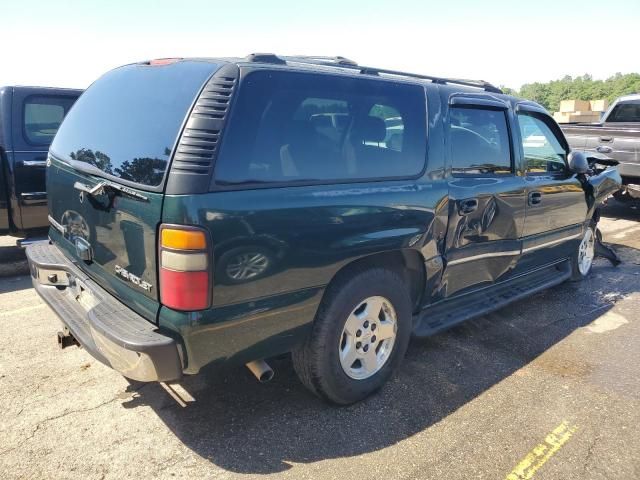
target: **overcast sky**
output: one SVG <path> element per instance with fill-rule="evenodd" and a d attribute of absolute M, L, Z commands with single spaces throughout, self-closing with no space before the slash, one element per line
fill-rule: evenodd
<path fill-rule="evenodd" d="M 15 0 L 2 4 L 0 85 L 18 84 L 75 87 L 86 87 L 105 71 L 120 65 L 152 58 L 198 56 L 244 56 L 251 52 L 273 52 L 285 54 L 342 55 L 363 64 L 435 75 L 484 79 L 496 84 L 518 88 L 521 84 L 589 73 L 596 78 L 605 78 L 617 72 L 640 72 L 640 0 L 609 0 L 459 1 L 347 0 L 251 1 L 247 0 L 171 1 L 41 1 Z"/>

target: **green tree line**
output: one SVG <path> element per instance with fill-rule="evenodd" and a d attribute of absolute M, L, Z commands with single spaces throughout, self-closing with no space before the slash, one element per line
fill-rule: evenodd
<path fill-rule="evenodd" d="M 640 93 L 640 73 L 630 73 L 626 74 L 616 73 L 615 75 L 604 80 L 595 80 L 588 74 L 576 77 L 566 76 L 561 79 L 544 83 L 536 82 L 523 85 L 519 91 L 506 87 L 501 87 L 506 93 L 534 101 L 542 105 L 550 112 L 559 111 L 560 100 L 583 100 L 606 99 L 611 102 L 619 96 L 634 93 Z"/>

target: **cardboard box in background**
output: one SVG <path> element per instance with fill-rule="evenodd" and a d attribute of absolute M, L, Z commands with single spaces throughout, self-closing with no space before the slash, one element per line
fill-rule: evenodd
<path fill-rule="evenodd" d="M 573 112 L 567 113 L 559 112 L 555 112 L 553 116 L 557 123 L 573 123 L 577 122 L 584 123 L 591 123 L 598 122 L 600 117 L 597 112 Z"/>
<path fill-rule="evenodd" d="M 557 123 L 568 123 L 569 121 L 569 114 L 558 112 L 554 112 L 553 117 Z"/>
<path fill-rule="evenodd" d="M 560 113 L 567 113 L 579 111 L 587 111 L 591 110 L 590 102 L 581 100 L 562 100 L 560 103 Z"/>
<path fill-rule="evenodd" d="M 590 109 L 595 112 L 603 112 L 607 110 L 609 106 L 609 104 L 608 100 L 604 99 L 601 99 L 597 100 L 592 100 L 588 103 L 590 103 Z"/>

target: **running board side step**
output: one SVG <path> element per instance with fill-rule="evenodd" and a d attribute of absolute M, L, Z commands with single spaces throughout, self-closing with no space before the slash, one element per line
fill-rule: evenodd
<path fill-rule="evenodd" d="M 422 310 L 414 319 L 414 327 L 413 334 L 417 337 L 426 337 L 442 331 L 469 319 L 480 316 L 503 307 L 513 302 L 520 300 L 538 292 L 562 283 L 571 278 L 571 267 L 569 259 L 552 264 L 506 281 L 495 284 L 470 293 L 439 302 Z"/>

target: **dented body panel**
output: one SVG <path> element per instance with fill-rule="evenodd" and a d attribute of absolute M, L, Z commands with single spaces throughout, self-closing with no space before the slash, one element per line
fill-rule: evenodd
<path fill-rule="evenodd" d="M 423 169 L 414 176 L 348 180 L 217 184 L 214 165 L 233 121 L 233 106 L 252 70 L 294 70 L 296 74 L 334 75 L 321 70 L 216 61 L 209 78 L 194 96 L 191 107 L 184 107 L 174 144 L 160 153 L 165 159 L 136 159 L 144 168 L 146 185 L 130 180 L 141 171 L 113 156 L 114 169 L 101 164 L 97 150 L 89 163 L 105 171 L 83 171 L 61 152 L 53 152 L 48 170 L 52 243 L 101 289 L 151 323 L 178 345 L 184 373 L 196 373 L 206 364 L 222 362 L 244 363 L 291 351 L 307 338 L 327 286 L 342 274 L 361 264 L 402 268 L 412 294 L 416 319 L 428 318 L 432 312 L 450 309 L 452 317 L 424 330 L 432 333 L 458 320 L 455 308 L 475 293 L 497 286 L 506 289 L 517 281 L 521 293 L 523 279 L 545 267 L 565 266 L 599 203 L 619 184 L 620 176 L 612 169 L 588 179 L 566 169 L 527 174 L 516 112 L 519 100 L 493 92 L 417 80 L 412 81 L 424 95 L 425 104 L 413 106 L 425 119 L 426 131 L 418 130 L 425 149 Z M 196 228 L 211 240 L 205 251 L 210 282 L 210 307 L 195 311 L 180 311 L 162 304 L 160 293 L 159 229 L 168 225 Z M 468 108 L 487 108 L 503 112 L 509 137 L 504 140 L 511 164 L 508 173 L 457 175 L 453 171 L 450 110 L 461 102 Z M 261 269 L 253 275 L 237 275 L 239 262 L 252 262 Z M 34 271 L 50 268 L 33 254 Z M 156 72 L 185 69 L 179 61 Z M 105 180 L 128 188 L 99 187 Z M 541 276 L 539 288 L 552 283 Z M 194 190 L 185 194 L 192 177 Z M 372 82 L 393 82 L 376 77 Z"/>

